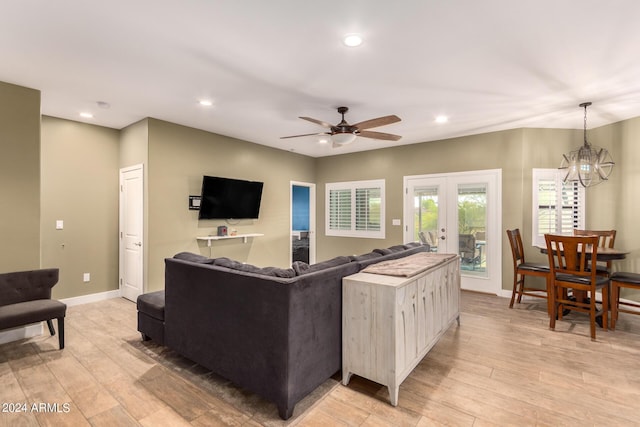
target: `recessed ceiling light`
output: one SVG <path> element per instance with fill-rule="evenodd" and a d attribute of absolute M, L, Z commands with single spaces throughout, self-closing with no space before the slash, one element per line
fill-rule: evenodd
<path fill-rule="evenodd" d="M 199 104 L 203 106 L 211 106 L 213 105 L 213 101 L 204 99 L 199 101 Z"/>
<path fill-rule="evenodd" d="M 346 34 L 343 38 L 343 42 L 346 46 L 351 47 L 355 47 L 360 46 L 363 42 L 362 36 L 358 34 L 352 33 L 350 34 Z"/>
<path fill-rule="evenodd" d="M 442 115 L 435 117 L 435 122 L 438 123 L 444 123 L 448 122 L 448 117 L 443 115 Z"/>
<path fill-rule="evenodd" d="M 93 118 L 93 114 L 88 112 L 81 112 L 80 115 L 81 117 L 86 118 Z"/>

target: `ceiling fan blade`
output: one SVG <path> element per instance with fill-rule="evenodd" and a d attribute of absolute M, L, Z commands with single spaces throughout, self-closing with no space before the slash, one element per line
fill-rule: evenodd
<path fill-rule="evenodd" d="M 353 125 L 354 126 L 361 130 L 366 129 L 387 125 L 401 121 L 401 119 L 395 115 L 389 115 L 387 116 L 381 117 L 364 121 Z"/>
<path fill-rule="evenodd" d="M 357 133 L 358 136 L 363 137 L 376 139 L 380 140 L 397 141 L 401 139 L 401 136 L 392 134 L 379 132 L 369 131 L 362 131 Z"/>
<path fill-rule="evenodd" d="M 331 134 L 327 132 L 323 132 L 321 133 L 317 133 L 305 134 L 288 136 L 280 137 L 280 139 L 284 139 L 301 137 L 310 136 L 325 135 L 329 135 Z"/>
<path fill-rule="evenodd" d="M 327 128 L 331 128 L 333 125 L 330 124 L 320 120 L 308 117 L 299 117 L 299 118 L 319 125 Z"/>

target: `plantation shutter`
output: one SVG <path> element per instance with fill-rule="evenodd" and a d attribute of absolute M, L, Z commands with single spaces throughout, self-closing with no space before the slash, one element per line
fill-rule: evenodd
<path fill-rule="evenodd" d="M 360 181 L 333 183 L 327 183 L 325 188 L 326 194 L 326 220 L 325 233 L 330 236 L 374 238 L 385 238 L 384 219 L 384 180 L 372 180 L 370 181 Z"/>
<path fill-rule="evenodd" d="M 380 188 L 356 188 L 355 193 L 356 213 L 355 218 L 356 230 L 366 230 L 379 231 L 381 226 L 380 221 L 380 209 L 381 201 Z"/>
<path fill-rule="evenodd" d="M 329 228 L 332 230 L 351 230 L 351 189 L 343 189 L 341 190 L 329 190 Z"/>
<path fill-rule="evenodd" d="M 533 169 L 533 180 L 534 184 L 533 193 L 533 239 L 534 244 L 545 246 L 544 234 L 554 234 L 573 235 L 573 229 L 583 229 L 585 222 L 585 190 L 579 183 L 575 182 L 562 183 L 562 173 L 555 169 Z"/>

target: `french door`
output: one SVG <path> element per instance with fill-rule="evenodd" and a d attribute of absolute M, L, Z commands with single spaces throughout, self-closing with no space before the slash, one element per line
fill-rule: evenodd
<path fill-rule="evenodd" d="M 461 285 L 463 289 L 499 294 L 501 289 L 501 170 L 487 170 L 456 173 L 410 176 L 404 178 L 405 189 L 404 206 L 404 242 L 421 241 L 430 244 L 432 252 L 460 254 L 461 262 Z"/>

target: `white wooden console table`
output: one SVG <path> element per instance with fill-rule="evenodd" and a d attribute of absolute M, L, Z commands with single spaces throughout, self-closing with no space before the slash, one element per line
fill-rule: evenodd
<path fill-rule="evenodd" d="M 411 277 L 400 277 L 362 272 L 343 278 L 343 384 L 347 386 L 353 373 L 388 387 L 391 404 L 397 406 L 400 385 L 456 319 L 459 324 L 460 280 L 459 256 L 451 255 L 438 264 Z M 432 254 L 441 258 L 443 254 Z"/>

